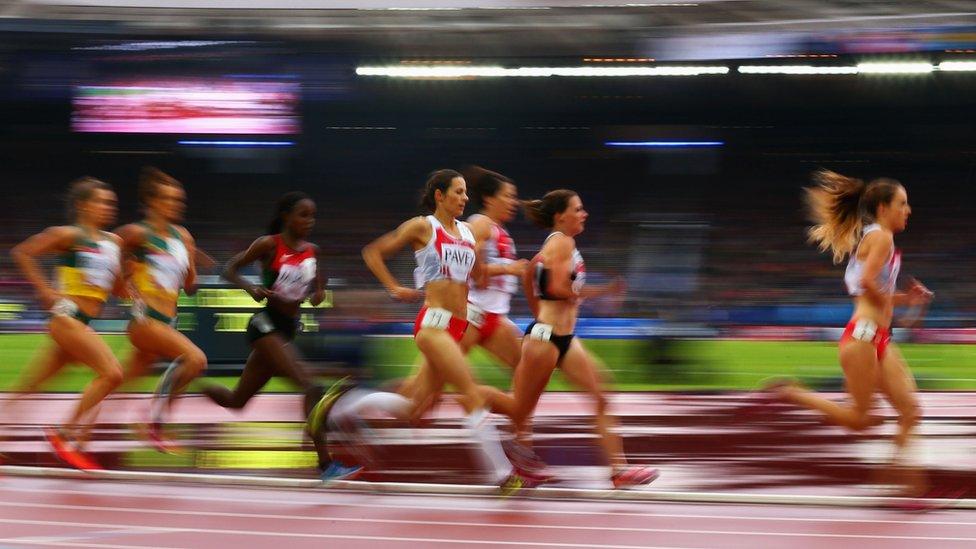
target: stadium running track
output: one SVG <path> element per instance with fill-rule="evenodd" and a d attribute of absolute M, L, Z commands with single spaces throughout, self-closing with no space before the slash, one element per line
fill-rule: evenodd
<path fill-rule="evenodd" d="M 937 493 L 952 493 L 960 499 L 932 499 L 940 507 L 920 514 L 895 507 L 875 482 L 887 451 L 892 421 L 871 434 L 852 435 L 824 424 L 805 412 L 783 407 L 751 408 L 749 394 L 616 394 L 612 402 L 632 461 L 659 466 L 663 476 L 650 487 L 627 491 L 611 491 L 593 450 L 584 396 L 576 394 L 547 394 L 539 407 L 536 424 L 538 452 L 551 463 L 562 481 L 505 499 L 471 476 L 471 455 L 459 427 L 459 409 L 446 403 L 438 408 L 429 423 L 415 428 L 375 421 L 378 444 L 366 481 L 338 482 L 323 487 L 316 482 L 295 416 L 299 402 L 294 395 L 261 395 L 241 414 L 226 412 L 193 395 L 182 400 L 174 416 L 175 431 L 192 457 L 177 461 L 144 459 L 152 454 L 130 430 L 147 402 L 140 396 L 123 396 L 106 403 L 91 451 L 109 470 L 90 474 L 63 468 L 52 458 L 40 436 L 40 427 L 65 416 L 74 396 L 44 395 L 17 403 L 3 419 L 0 449 L 9 455 L 8 464 L 0 468 L 0 547 L 196 548 L 253 547 L 593 547 L 597 548 L 826 547 L 976 547 L 976 476 L 972 458 L 976 433 L 976 394 L 929 393 L 922 396 L 926 417 L 916 458 L 927 468 Z M 231 459 L 209 468 L 205 455 L 240 457 L 235 469 Z M 275 460 L 285 455 L 307 456 L 281 464 Z M 267 462 L 247 458 L 250 454 L 271 456 Z"/>

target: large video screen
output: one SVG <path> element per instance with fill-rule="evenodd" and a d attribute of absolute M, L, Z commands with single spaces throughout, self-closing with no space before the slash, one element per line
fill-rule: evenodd
<path fill-rule="evenodd" d="M 118 80 L 92 85 L 75 86 L 73 101 L 72 130 L 79 132 L 194 134 L 298 134 L 300 127 L 298 109 L 300 90 L 298 82 L 212 78 L 156 78 Z"/>

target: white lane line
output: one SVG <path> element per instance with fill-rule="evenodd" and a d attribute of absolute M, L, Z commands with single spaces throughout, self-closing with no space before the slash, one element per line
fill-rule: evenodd
<path fill-rule="evenodd" d="M 513 524 L 480 522 L 416 520 L 404 519 L 364 518 L 333 516 L 299 516 L 252 513 L 162 510 L 156 509 L 136 509 L 130 508 L 53 504 L 31 504 L 0 502 L 0 506 L 89 511 L 94 512 L 106 512 L 188 516 L 199 516 L 277 520 L 312 521 L 363 523 L 376 523 L 398 525 L 413 525 L 488 528 L 538 529 L 549 530 L 585 530 L 628 532 L 658 532 L 659 530 L 651 528 L 599 526 L 551 525 L 531 524 Z"/>
<path fill-rule="evenodd" d="M 797 505 L 840 507 L 882 507 L 897 503 L 916 504 L 915 500 L 875 496 L 845 496 L 781 494 L 685 492 L 673 491 L 576 489 L 543 487 L 523 490 L 519 493 L 520 499 L 575 499 L 613 501 L 674 502 Z M 323 486 L 319 480 L 305 479 L 188 473 L 104 470 L 86 472 L 62 468 L 16 466 L 2 466 L 0 472 L 14 476 L 29 477 L 140 481 L 147 482 L 171 481 L 224 486 L 257 486 L 277 488 L 314 487 Z M 376 494 L 437 494 L 499 497 L 498 487 L 481 485 L 443 484 L 388 482 L 332 481 L 326 487 Z M 932 505 L 945 505 L 952 508 L 976 509 L 976 499 L 961 499 L 948 502 L 941 500 L 921 500 Z"/>
<path fill-rule="evenodd" d="M 376 502 L 361 503 L 350 501 L 300 501 L 293 498 L 274 499 L 187 495 L 120 493 L 106 491 L 0 487 L 0 492 L 19 492 L 33 494 L 42 493 L 72 495 L 86 495 L 109 498 L 144 498 L 169 500 L 174 502 L 191 501 L 248 504 L 288 505 L 306 507 L 333 506 L 359 508 L 381 508 L 401 511 L 406 508 L 412 511 L 441 511 L 475 513 L 498 513 L 511 514 L 512 508 L 502 501 L 498 507 L 440 506 L 414 502 L 407 504 L 387 504 Z M 561 510 L 557 509 L 534 508 L 520 510 L 526 513 L 546 515 L 637 517 L 656 518 L 701 519 L 790 522 L 903 524 L 905 520 L 887 520 L 883 519 L 763 516 L 720 514 L 696 514 L 623 511 Z M 975 526 L 975 521 L 917 521 L 913 520 L 911 524 L 941 526 Z M 557 503 L 583 505 L 590 502 L 568 500 Z M 390 497 L 406 498 L 411 496 L 390 494 Z M 457 496 L 437 496 L 452 499 L 462 499 Z M 462 498 L 469 501 L 476 498 Z M 17 506 L 16 502 L 8 505 Z M 514 503 L 519 500 L 508 500 Z"/>
<path fill-rule="evenodd" d="M 587 544 L 522 541 L 498 541 L 459 539 L 405 537 L 325 534 L 278 532 L 239 530 L 207 529 L 200 528 L 168 528 L 166 533 L 224 534 L 242 536 L 255 536 L 297 538 L 330 539 L 345 539 L 371 541 L 442 543 L 476 545 L 501 545 L 611 549 L 694 549 L 696 548 L 660 547 L 625 545 Z M 26 524 L 48 526 L 102 527 L 110 525 L 99 523 L 70 522 L 66 521 L 16 520 L 0 519 L 0 523 Z"/>
<path fill-rule="evenodd" d="M 638 546 L 631 546 L 546 542 L 542 543 L 529 541 L 495 541 L 483 540 L 381 536 L 367 536 L 351 534 L 330 534 L 287 532 L 277 532 L 258 530 L 245 530 L 181 527 L 166 527 L 164 533 L 182 533 L 215 534 L 267 537 L 373 540 L 378 541 L 414 541 L 419 542 L 469 544 L 540 545 L 559 547 L 589 547 L 623 549 L 629 549 Z M 647 532 L 690 535 L 805 538 L 895 540 L 976 542 L 976 537 L 908 536 L 865 534 L 845 534 L 711 530 L 693 529 L 695 530 L 658 528 L 644 530 Z M 0 523 L 48 526 L 105 527 L 118 527 L 118 524 L 77 522 L 71 521 L 52 521 L 25 519 L 0 519 Z M 133 524 L 133 528 L 162 530 L 163 529 Z"/>
<path fill-rule="evenodd" d="M 130 545 L 104 544 L 77 542 L 73 542 L 58 540 L 55 547 L 77 547 L 107 549 L 189 549 L 185 547 L 164 546 L 156 545 Z M 16 545 L 51 545 L 51 542 L 34 539 L 12 538 L 0 538 L 0 543 L 12 543 Z"/>

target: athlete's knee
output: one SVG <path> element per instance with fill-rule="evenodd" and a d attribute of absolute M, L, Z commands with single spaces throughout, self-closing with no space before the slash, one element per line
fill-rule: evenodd
<path fill-rule="evenodd" d="M 847 426 L 851 430 L 857 432 L 861 432 L 879 425 L 883 422 L 883 417 L 872 413 L 869 409 L 867 410 L 855 409 L 851 420 Z"/>
<path fill-rule="evenodd" d="M 114 363 L 110 363 L 107 367 L 103 369 L 100 375 L 104 382 L 113 388 L 117 387 L 123 383 L 124 375 L 121 365 L 115 360 Z"/>
<path fill-rule="evenodd" d="M 195 377 L 203 373 L 207 366 L 207 356 L 198 348 L 194 347 L 194 348 L 185 353 L 180 359 L 181 365 L 185 372 Z"/>
<path fill-rule="evenodd" d="M 899 410 L 899 417 L 898 421 L 902 426 L 910 428 L 915 426 L 922 420 L 922 411 L 916 399 L 912 398 L 903 406 Z"/>
<path fill-rule="evenodd" d="M 605 395 L 601 392 L 595 392 L 590 395 L 593 401 L 596 415 L 602 415 L 606 414 L 609 404 L 608 400 Z"/>
<path fill-rule="evenodd" d="M 249 400 L 242 395 L 236 393 L 232 393 L 230 398 L 227 401 L 225 407 L 229 409 L 238 410 L 243 409 Z"/>

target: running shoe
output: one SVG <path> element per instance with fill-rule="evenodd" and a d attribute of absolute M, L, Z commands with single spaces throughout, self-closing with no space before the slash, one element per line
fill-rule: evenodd
<path fill-rule="evenodd" d="M 517 470 L 512 470 L 514 471 L 502 480 L 499 485 L 500 493 L 502 497 L 509 497 L 517 493 L 523 488 L 530 487 L 528 482 L 521 476 Z"/>
<path fill-rule="evenodd" d="M 919 497 L 905 498 L 897 498 L 886 506 L 895 511 L 920 513 L 950 508 L 955 507 L 955 502 L 966 494 L 968 490 L 964 488 L 931 488 Z"/>
<path fill-rule="evenodd" d="M 51 446 L 56 456 L 62 461 L 75 468 L 83 471 L 102 470 L 103 468 L 91 457 L 73 447 L 58 429 L 54 428 L 46 428 L 43 433 Z"/>
<path fill-rule="evenodd" d="M 185 453 L 182 447 L 164 433 L 162 424 L 157 422 L 151 422 L 144 425 L 144 430 L 142 430 L 146 440 L 156 449 L 160 452 L 173 455 L 177 455 Z"/>
<path fill-rule="evenodd" d="M 650 467 L 635 466 L 628 467 L 614 474 L 611 478 L 615 489 L 629 488 L 649 484 L 658 478 L 660 474 L 658 470 Z"/>
<path fill-rule="evenodd" d="M 766 420 L 771 412 L 786 410 L 789 406 L 781 391 L 790 387 L 801 387 L 797 380 L 789 377 L 778 376 L 765 379 L 760 383 L 760 388 L 752 393 L 745 404 L 734 410 L 734 416 L 738 421 L 751 420 Z"/>
<path fill-rule="evenodd" d="M 363 467 L 358 465 L 348 465 L 336 460 L 332 460 L 326 469 L 321 472 L 320 477 L 323 482 L 338 480 L 350 480 L 354 479 L 363 471 Z"/>
<path fill-rule="evenodd" d="M 306 430 L 310 437 L 314 439 L 323 428 L 328 415 L 328 411 L 341 394 L 342 384 L 349 378 L 343 378 L 333 384 L 322 396 L 309 413 L 306 422 Z"/>
<path fill-rule="evenodd" d="M 512 439 L 502 441 L 503 450 L 515 468 L 524 479 L 532 482 L 537 485 L 552 482 L 557 480 L 557 476 L 550 471 L 548 465 L 530 448 Z"/>

